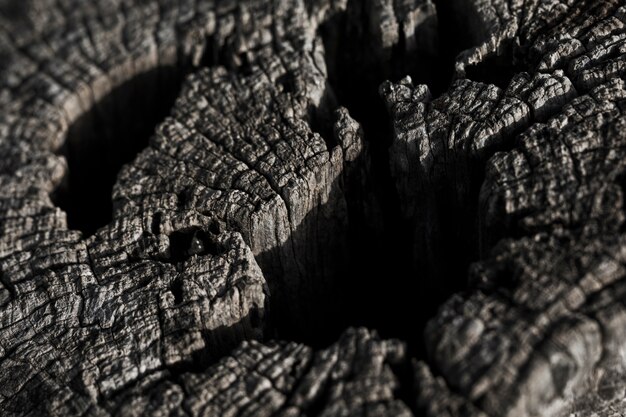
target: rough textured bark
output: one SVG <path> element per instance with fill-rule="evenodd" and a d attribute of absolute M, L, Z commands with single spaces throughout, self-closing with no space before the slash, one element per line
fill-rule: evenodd
<path fill-rule="evenodd" d="M 0 0 L 0 410 L 2 415 L 341 416 L 357 415 L 496 416 L 608 416 L 623 412 L 626 373 L 624 195 L 626 6 L 618 0 L 460 0 L 274 1 Z"/>

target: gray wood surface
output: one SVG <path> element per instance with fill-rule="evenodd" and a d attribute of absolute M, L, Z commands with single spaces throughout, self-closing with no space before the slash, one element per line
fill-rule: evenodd
<path fill-rule="evenodd" d="M 626 160 L 626 2 L 618 0 L 153 0 L 0 0 L 0 416 L 316 416 L 543 417 L 626 416 L 626 239 L 623 234 Z"/>

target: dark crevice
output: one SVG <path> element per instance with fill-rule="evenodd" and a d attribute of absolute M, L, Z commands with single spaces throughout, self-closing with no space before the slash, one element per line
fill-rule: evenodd
<path fill-rule="evenodd" d="M 178 278 L 176 278 L 172 283 L 170 287 L 171 292 L 174 297 L 174 304 L 177 305 L 181 303 L 183 299 L 183 283 L 182 279 Z"/>
<path fill-rule="evenodd" d="M 378 329 L 383 336 L 405 336 L 408 327 L 398 310 L 411 303 L 408 296 L 402 300 L 397 299 L 407 294 L 406 287 L 407 233 L 401 233 L 402 227 L 399 223 L 399 202 L 392 184 L 387 162 L 387 149 L 390 143 L 391 133 L 386 110 L 378 94 L 378 85 L 387 78 L 392 69 L 389 61 L 382 61 L 370 55 L 366 47 L 370 35 L 362 33 L 364 14 L 364 3 L 350 0 L 347 12 L 337 14 L 325 23 L 319 31 L 324 43 L 329 85 L 325 101 L 328 105 L 317 108 L 316 117 L 310 118 L 313 130 L 319 132 L 324 138 L 334 137 L 328 112 L 324 115 L 320 109 L 333 109 L 338 105 L 347 107 L 352 117 L 362 125 L 367 146 L 372 157 L 369 178 L 344 178 L 348 183 L 342 185 L 347 200 L 348 220 L 347 240 L 348 262 L 344 265 L 335 265 L 335 292 L 341 294 L 341 302 L 331 308 L 325 300 L 320 307 L 336 317 L 316 333 L 300 336 L 285 328 L 278 328 L 278 337 L 300 340 L 316 348 L 321 348 L 336 339 L 347 326 L 365 326 Z M 364 182 L 375 197 L 375 201 L 368 200 L 366 195 L 350 194 L 350 190 L 359 189 L 359 182 Z M 334 142 L 326 140 L 331 147 Z M 337 309 L 333 314 L 329 308 Z"/>
<path fill-rule="evenodd" d="M 362 195 L 347 195 L 349 227 L 348 233 L 349 259 L 345 274 L 341 278 L 341 284 L 349 298 L 344 301 L 336 324 L 339 329 L 349 326 L 365 326 L 377 329 L 382 337 L 397 337 L 409 342 L 409 348 L 421 350 L 421 335 L 427 319 L 431 317 L 439 304 L 430 303 L 430 295 L 418 292 L 417 278 L 412 260 L 412 231 L 402 217 L 399 197 L 390 171 L 389 150 L 392 139 L 392 131 L 389 116 L 378 91 L 379 85 L 387 79 L 397 80 L 410 73 L 415 83 L 426 84 L 436 91 L 446 91 L 452 77 L 454 56 L 442 55 L 437 45 L 437 23 L 434 15 L 419 28 L 409 43 L 403 34 L 392 48 L 375 50 L 377 34 L 369 32 L 369 14 L 366 2 L 350 0 L 346 12 L 338 14 L 321 26 L 319 32 L 324 42 L 329 83 L 336 102 L 348 108 L 352 117 L 362 125 L 371 163 L 367 186 L 374 197 L 370 202 Z M 346 184 L 347 189 L 356 188 Z"/>
<path fill-rule="evenodd" d="M 214 256 L 218 256 L 226 252 L 226 248 L 216 240 L 214 234 L 198 228 L 191 228 L 187 230 L 180 230 L 173 232 L 169 235 L 169 257 L 166 261 L 176 264 L 180 263 L 193 256 L 204 256 L 209 255 Z"/>
<path fill-rule="evenodd" d="M 287 72 L 276 79 L 276 84 L 281 87 L 283 92 L 286 93 L 293 93 L 295 89 L 295 81 L 293 73 L 289 72 Z"/>
<path fill-rule="evenodd" d="M 437 63 L 436 70 L 439 75 L 429 87 L 434 97 L 437 97 L 448 89 L 450 81 L 453 78 L 456 59 L 459 53 L 478 44 L 479 40 L 476 32 L 470 28 L 471 13 L 464 4 L 464 0 L 433 0 L 437 12 L 439 47 L 437 50 Z"/>
<path fill-rule="evenodd" d="M 330 150 L 337 146 L 337 143 L 333 129 L 335 119 L 334 112 L 338 105 L 337 100 L 332 89 L 327 88 L 318 106 L 310 106 L 308 110 L 308 123 L 311 130 L 312 131 L 319 134 L 323 139 L 328 150 Z"/>
<path fill-rule="evenodd" d="M 53 202 L 67 213 L 68 228 L 80 231 L 87 237 L 112 220 L 112 190 L 119 171 L 123 165 L 132 161 L 137 154 L 147 146 L 157 124 L 163 120 L 170 111 L 182 85 L 182 72 L 174 68 L 158 68 L 135 76 L 112 91 L 74 122 L 68 130 L 66 141 L 59 151 L 67 160 L 69 169 L 65 179 L 52 196 Z"/>
<path fill-rule="evenodd" d="M 190 195 L 191 193 L 189 189 L 185 188 L 185 189 L 177 193 L 177 205 L 178 209 L 183 210 L 187 208 L 188 203 L 190 199 Z"/>
<path fill-rule="evenodd" d="M 391 368 L 398 381 L 398 384 L 393 397 L 401 401 L 410 409 L 414 416 L 418 417 L 422 415 L 417 408 L 416 391 L 417 390 L 414 366 L 410 355 L 398 363 L 391 364 Z"/>
<path fill-rule="evenodd" d="M 153 218 L 151 222 L 150 230 L 153 235 L 157 236 L 160 234 L 161 230 L 161 224 L 163 220 L 162 218 L 162 214 L 160 213 L 156 213 Z"/>
<path fill-rule="evenodd" d="M 449 173 L 438 179 L 419 198 L 424 204 L 421 218 L 403 220 L 400 200 L 390 171 L 389 156 L 392 134 L 390 119 L 377 88 L 385 80 L 397 80 L 410 73 L 414 84 L 426 84 L 435 96 L 447 90 L 453 77 L 455 59 L 459 53 L 481 42 L 484 34 L 472 27 L 475 23 L 466 14 L 472 12 L 460 2 L 435 1 L 437 17 L 435 22 L 425 23 L 413 40 L 401 35 L 393 48 L 376 49 L 378 34 L 370 32 L 368 3 L 350 0 L 346 12 L 338 14 L 321 26 L 319 31 L 324 43 L 331 93 L 337 104 L 347 107 L 352 117 L 361 124 L 371 159 L 368 187 L 374 196 L 374 202 L 347 193 L 349 228 L 348 232 L 349 262 L 341 283 L 349 297 L 342 307 L 336 326 L 361 325 L 378 329 L 383 337 L 397 337 L 407 341 L 412 354 L 423 358 L 426 354 L 422 334 L 427 322 L 450 295 L 467 288 L 469 265 L 480 258 L 478 207 L 480 188 L 484 180 L 486 156 L 473 158 L 460 154 L 448 163 L 458 168 L 458 173 Z M 515 73 L 522 69 L 513 55 L 514 48 L 502 48 L 504 52 L 468 70 L 468 77 L 506 87 Z M 423 240 L 414 234 L 416 221 L 424 231 Z M 511 140 L 501 147 L 490 149 L 488 153 L 509 149 Z M 428 46 L 433 37 L 438 38 L 438 47 Z M 322 335 L 315 335 L 313 339 L 328 340 Z M 337 332 L 328 327 L 328 333 Z"/>
<path fill-rule="evenodd" d="M 471 80 L 495 85 L 502 89 L 506 89 L 514 76 L 526 70 L 525 66 L 513 55 L 513 48 L 504 47 L 502 52 L 492 54 L 483 59 L 479 64 L 466 66 L 465 71 L 466 77 Z"/>
<path fill-rule="evenodd" d="M 453 293 L 467 289 L 467 274 L 470 264 L 480 258 L 478 205 L 480 189 L 484 181 L 486 158 L 474 158 L 463 155 L 454 161 L 446 162 L 457 169 L 453 175 L 439 179 L 429 195 L 432 204 L 425 210 L 436 217 L 432 220 L 431 229 L 420 244 L 429 248 L 431 255 L 424 266 L 425 277 L 424 281 L 428 286 L 424 292 L 430 295 L 433 307 L 432 314 Z M 424 221 L 417 218 L 417 222 Z"/>
<path fill-rule="evenodd" d="M 455 61 L 460 53 L 478 45 L 485 41 L 488 35 L 488 28 L 479 23 L 480 19 L 476 14 L 475 5 L 463 0 L 433 0 L 437 10 L 439 26 L 440 52 L 439 58 L 442 63 L 440 67 L 441 71 L 451 78 L 454 74 Z M 514 75 L 526 70 L 519 53 L 519 48 L 515 48 L 511 41 L 505 42 L 498 46 L 498 51 L 482 59 L 480 63 L 465 67 L 465 77 L 471 80 L 495 85 L 503 89 L 507 87 Z M 430 88 L 435 97 L 447 90 L 448 86 L 444 83 L 439 83 Z"/>

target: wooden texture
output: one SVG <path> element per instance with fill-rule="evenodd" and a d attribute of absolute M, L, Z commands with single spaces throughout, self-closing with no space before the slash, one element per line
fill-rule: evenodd
<path fill-rule="evenodd" d="M 442 238 L 470 239 L 454 246 L 476 253 L 481 260 L 470 267 L 466 291 L 449 299 L 426 327 L 425 340 L 431 370 L 436 368 L 439 380 L 422 364 L 416 373 L 424 386 L 417 393 L 430 415 L 504 415 L 508 416 L 621 415 L 624 410 L 624 314 L 623 299 L 624 255 L 623 224 L 624 120 L 622 114 L 625 87 L 620 69 L 623 64 L 624 8 L 620 1 L 580 2 L 477 2 L 473 5 L 456 3 L 474 17 L 467 29 L 476 36 L 478 46 L 459 55 L 456 66 L 457 79 L 442 96 L 432 100 L 426 86 L 412 86 L 410 80 L 383 86 L 382 91 L 393 117 L 395 136 L 391 161 L 407 217 L 414 219 L 417 254 L 426 246 L 433 253 L 426 261 L 446 272 L 443 260 L 451 255 L 445 243 L 429 244 Z M 454 278 L 440 273 L 436 287 L 455 285 Z"/>
<path fill-rule="evenodd" d="M 626 240 L 623 235 L 626 158 L 626 3 L 616 0 L 349 0 L 227 1 L 193 0 L 0 0 L 0 414 L 10 416 L 529 416 L 614 416 L 626 414 Z"/>

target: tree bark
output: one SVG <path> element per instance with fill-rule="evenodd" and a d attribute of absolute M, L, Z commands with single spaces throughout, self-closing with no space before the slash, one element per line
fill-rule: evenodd
<path fill-rule="evenodd" d="M 235 1 L 173 0 L 0 0 L 0 409 L 2 415 L 185 416 L 610 416 L 623 411 L 626 394 L 626 339 L 624 210 L 626 67 L 626 6 L 620 0 L 488 0 L 342 0 Z"/>

